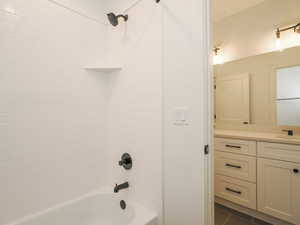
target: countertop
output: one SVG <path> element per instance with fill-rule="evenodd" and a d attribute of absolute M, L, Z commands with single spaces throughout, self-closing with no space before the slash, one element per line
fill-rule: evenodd
<path fill-rule="evenodd" d="M 227 138 L 238 139 L 249 140 L 260 141 L 276 143 L 300 145 L 300 136 L 289 136 L 282 133 L 271 133 L 255 132 L 247 131 L 227 130 L 215 130 L 214 135 L 215 137 L 222 138 Z"/>

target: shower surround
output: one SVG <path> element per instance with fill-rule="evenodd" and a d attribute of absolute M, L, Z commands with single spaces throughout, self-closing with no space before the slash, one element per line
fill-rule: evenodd
<path fill-rule="evenodd" d="M 0 225 L 39 213 L 56 205 L 64 205 L 84 194 L 107 187 L 111 192 L 116 183 L 129 182 L 130 188 L 104 198 L 95 195 L 95 201 L 90 199 L 86 202 L 109 202 L 117 207 L 122 199 L 128 204 L 128 212 L 109 206 L 110 212 L 103 214 L 103 219 L 111 220 L 112 225 L 118 225 L 117 219 L 135 208 L 134 220 L 127 220 L 126 225 L 147 214 L 157 215 L 157 223 L 169 225 L 188 225 L 210 224 L 205 222 L 204 165 L 205 158 L 202 148 L 208 142 L 206 122 L 206 90 L 208 69 L 207 28 L 207 0 L 163 0 L 157 4 L 155 0 L 141 0 L 136 5 L 134 0 L 75 0 L 52 0 L 28 1 L 11 0 L 8 8 L 7 1 L 0 2 L 1 35 L 0 50 L 0 91 L 0 134 L 3 138 L 0 142 L 1 151 L 0 166 L 1 187 L 0 196 Z M 72 214 L 73 209 L 83 216 L 94 218 L 93 210 L 87 207 L 83 210 L 84 200 L 50 212 L 45 219 L 71 220 L 77 217 Z M 110 73 L 83 69 L 89 65 L 122 65 L 121 69 Z M 174 122 L 174 112 L 179 108 L 186 108 L 188 116 L 187 125 L 179 126 Z M 127 22 L 120 21 L 117 27 L 112 27 L 107 18 L 109 12 L 130 15 Z M 133 168 L 127 171 L 117 164 L 123 152 L 129 152 L 133 159 Z M 153 223 L 151 219 L 138 224 Z M 26 225 L 37 220 L 29 220 Z"/>

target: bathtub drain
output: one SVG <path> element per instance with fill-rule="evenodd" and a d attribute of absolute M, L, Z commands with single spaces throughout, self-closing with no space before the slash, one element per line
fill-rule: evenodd
<path fill-rule="evenodd" d="M 126 203 L 123 199 L 122 201 L 121 199 L 120 204 L 121 209 L 124 209 L 122 210 L 126 209 Z"/>

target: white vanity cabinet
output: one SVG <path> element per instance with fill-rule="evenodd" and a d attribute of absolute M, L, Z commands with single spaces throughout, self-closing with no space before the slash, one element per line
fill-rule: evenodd
<path fill-rule="evenodd" d="M 237 205 L 252 210 L 252 215 L 265 215 L 294 224 L 300 225 L 300 144 L 286 144 L 278 143 L 278 140 L 272 142 L 260 140 L 247 140 L 245 139 L 223 138 L 215 137 L 215 196 L 229 202 L 229 208 L 232 203 Z"/>
<path fill-rule="evenodd" d="M 298 161 L 300 154 L 300 146 L 296 145 L 292 145 L 258 142 L 258 161 L 257 200 L 257 208 L 259 211 L 295 224 L 300 224 L 300 165 Z"/>

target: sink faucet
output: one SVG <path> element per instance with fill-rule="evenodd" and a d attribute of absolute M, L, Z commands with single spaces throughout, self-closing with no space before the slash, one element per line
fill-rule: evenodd
<path fill-rule="evenodd" d="M 121 190 L 124 189 L 129 188 L 129 184 L 130 183 L 126 182 L 119 185 L 117 183 L 114 189 L 114 193 L 118 193 L 120 189 Z"/>
<path fill-rule="evenodd" d="M 281 130 L 288 133 L 288 136 L 293 136 L 294 135 L 293 130 Z"/>

